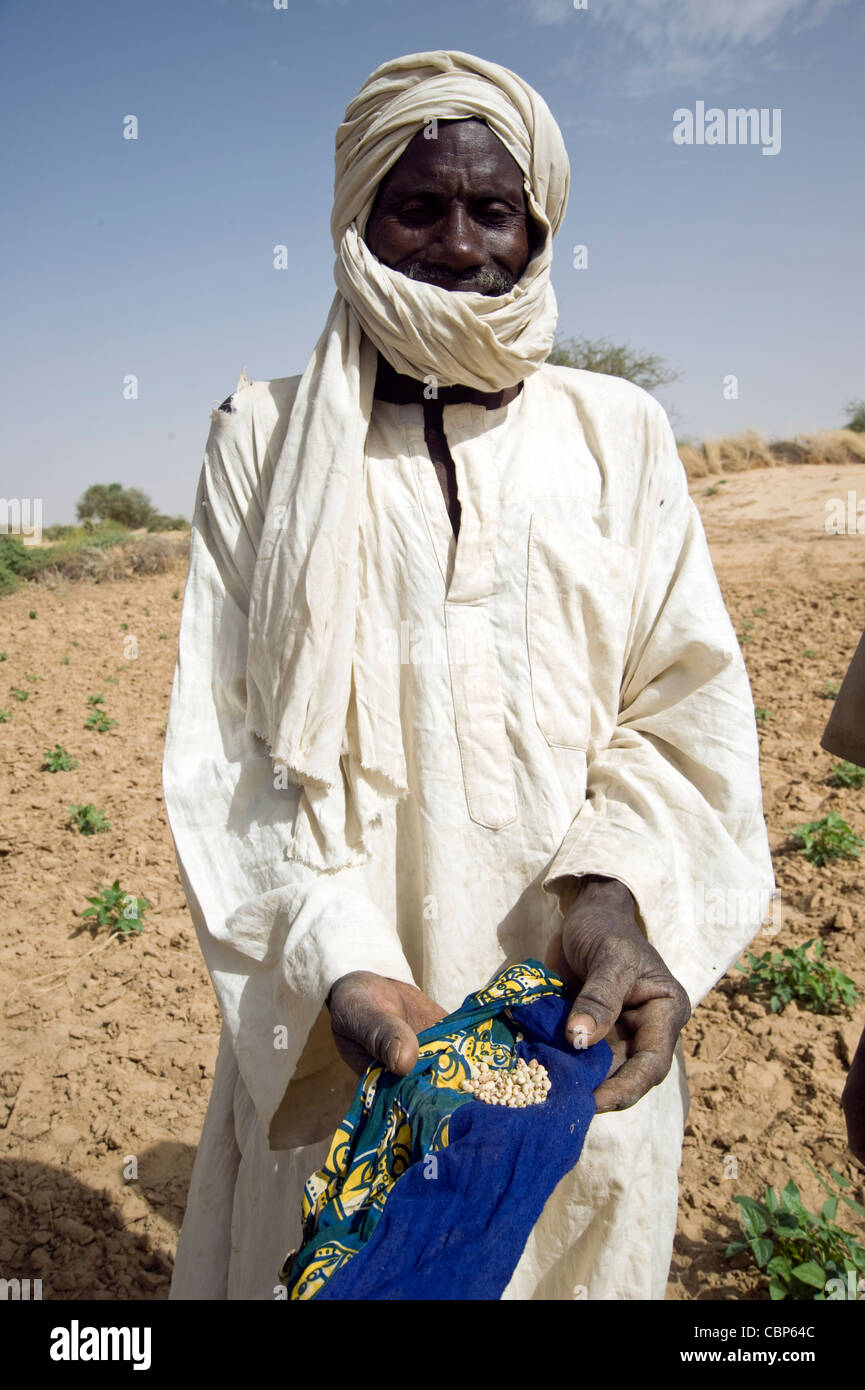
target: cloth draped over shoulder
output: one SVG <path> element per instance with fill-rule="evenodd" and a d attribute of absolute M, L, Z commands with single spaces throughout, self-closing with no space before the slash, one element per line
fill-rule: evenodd
<path fill-rule="evenodd" d="M 488 985 L 466 997 L 459 1009 L 419 1035 L 419 1061 L 407 1077 L 399 1077 L 374 1064 L 364 1076 L 349 1112 L 336 1130 L 326 1162 L 306 1183 L 303 1205 L 303 1247 L 287 1260 L 283 1275 L 291 1299 L 387 1300 L 498 1299 L 509 1282 L 531 1231 L 554 1187 L 578 1160 L 595 1108 L 593 1093 L 608 1071 L 613 1054 L 605 1041 L 576 1053 L 563 1036 L 571 1005 L 561 980 L 532 959 L 503 969 Z M 485 1104 L 460 1089 L 474 1065 L 486 1063 L 493 1072 L 512 1071 L 518 1058 L 543 1064 L 552 1082 L 546 1101 L 519 1109 Z"/>
<path fill-rule="evenodd" d="M 385 805 L 407 794 L 406 762 L 401 730 L 398 681 L 374 659 L 375 637 L 358 606 L 358 539 L 365 478 L 365 452 L 379 352 L 399 374 L 492 392 L 515 385 L 540 368 L 552 345 L 557 313 L 550 277 L 552 241 L 564 214 L 569 183 L 568 159 L 559 129 L 543 99 L 524 80 L 502 67 L 462 53 L 440 51 L 402 57 L 375 70 L 352 102 L 337 133 L 333 232 L 337 289 L 328 320 L 300 381 L 286 437 L 274 470 L 250 597 L 246 727 L 265 741 L 274 760 L 302 790 L 293 838 L 292 855 L 316 869 L 336 870 L 366 860 Z M 457 293 L 417 281 L 384 266 L 362 240 L 378 185 L 417 133 L 432 120 L 483 119 L 522 169 L 528 209 L 544 235 L 520 279 L 505 296 Z"/>

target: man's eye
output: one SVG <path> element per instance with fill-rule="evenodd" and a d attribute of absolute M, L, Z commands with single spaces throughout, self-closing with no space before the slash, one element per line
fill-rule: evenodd
<path fill-rule="evenodd" d="M 436 210 L 434 206 L 427 202 L 419 201 L 414 201 L 410 203 L 401 204 L 397 210 L 398 216 L 406 218 L 429 217 L 436 214 Z"/>

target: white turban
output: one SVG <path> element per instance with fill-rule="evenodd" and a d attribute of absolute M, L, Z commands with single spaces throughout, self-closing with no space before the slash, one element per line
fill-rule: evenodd
<path fill-rule="evenodd" d="M 318 868 L 335 869 L 365 859 L 385 805 L 405 795 L 408 786 L 400 725 L 398 675 L 382 671 L 358 622 L 358 542 L 365 473 L 365 441 L 372 407 L 378 351 L 399 374 L 492 392 L 514 385 L 538 369 L 550 352 L 556 321 L 556 301 L 549 279 L 553 240 L 564 214 L 570 170 L 560 131 L 543 99 L 510 70 L 463 53 L 438 51 L 399 58 L 376 69 L 351 104 L 337 133 L 333 229 L 337 291 L 326 326 L 301 379 L 269 499 L 250 599 L 246 726 L 265 740 L 273 756 L 303 790 L 294 831 L 295 856 Z M 503 296 L 456 292 L 417 281 L 384 266 L 361 240 L 379 184 L 426 122 L 473 118 L 483 119 L 522 169 L 528 206 L 545 235 L 518 282 Z"/>

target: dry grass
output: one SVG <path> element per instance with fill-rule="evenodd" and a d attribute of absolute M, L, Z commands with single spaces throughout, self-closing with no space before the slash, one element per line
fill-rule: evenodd
<path fill-rule="evenodd" d="M 787 463 L 838 465 L 865 461 L 865 435 L 849 430 L 826 430 L 788 440 L 766 442 L 752 430 L 730 438 L 707 441 L 699 447 L 683 443 L 679 448 L 679 454 L 689 479 Z"/>
<path fill-rule="evenodd" d="M 189 532 L 149 534 L 135 535 L 118 545 L 107 548 L 82 546 L 47 566 L 31 579 L 29 583 L 52 588 L 69 581 L 85 580 L 95 583 L 128 578 L 134 575 L 153 575 L 187 563 L 189 548 Z"/>

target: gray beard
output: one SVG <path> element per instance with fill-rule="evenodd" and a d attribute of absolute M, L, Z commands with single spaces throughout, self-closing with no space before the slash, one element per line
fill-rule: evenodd
<path fill-rule="evenodd" d="M 514 285 L 514 277 L 504 270 L 494 267 L 484 268 L 463 273 L 451 272 L 435 264 L 420 261 L 412 264 L 403 273 L 410 279 L 439 286 L 451 291 L 476 292 L 491 296 L 508 294 Z"/>

